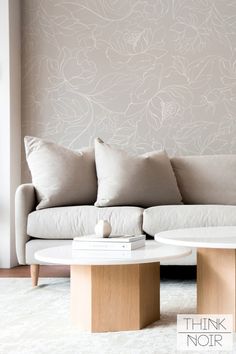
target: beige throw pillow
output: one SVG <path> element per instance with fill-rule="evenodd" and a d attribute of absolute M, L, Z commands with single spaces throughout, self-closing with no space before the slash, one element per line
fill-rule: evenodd
<path fill-rule="evenodd" d="M 147 207 L 165 204 L 181 204 L 181 198 L 176 181 L 168 156 L 165 151 L 148 153 L 140 156 L 135 156 L 125 152 L 126 151 L 116 149 L 105 143 L 98 137 L 95 141 L 95 158 L 98 181 L 98 192 L 96 206 L 120 206 L 125 205 Z"/>
<path fill-rule="evenodd" d="M 191 156 L 175 157 L 171 159 L 172 166 L 175 173 L 178 184 L 184 203 L 189 204 L 217 204 L 236 205 L 236 180 L 235 176 L 236 166 L 236 155 L 204 155 L 202 156 Z"/>
<path fill-rule="evenodd" d="M 35 186 L 39 203 L 37 209 L 59 206 L 72 205 L 92 204 L 96 201 L 97 186 L 97 182 L 93 148 L 79 151 L 73 151 L 51 142 L 46 141 L 38 138 L 26 136 L 24 140 L 25 142 L 26 157 L 32 177 L 32 182 Z"/>

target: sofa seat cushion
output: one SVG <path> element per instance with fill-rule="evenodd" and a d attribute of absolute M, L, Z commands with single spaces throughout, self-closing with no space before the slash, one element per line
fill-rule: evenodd
<path fill-rule="evenodd" d="M 183 228 L 201 227 L 216 226 L 236 226 L 236 206 L 210 205 L 176 205 L 172 206 L 160 206 L 148 208 L 144 212 L 143 231 L 152 236 L 159 232 L 167 230 Z"/>
<path fill-rule="evenodd" d="M 57 207 L 39 210 L 30 213 L 28 217 L 27 234 L 33 237 L 45 239 L 71 239 L 77 236 L 81 236 L 95 233 L 94 232 L 94 227 L 99 219 L 106 219 L 111 223 L 112 229 L 112 234 L 138 234 L 142 233 L 142 221 L 143 209 L 136 207 L 120 207 L 98 208 L 94 206 L 86 206 Z"/>

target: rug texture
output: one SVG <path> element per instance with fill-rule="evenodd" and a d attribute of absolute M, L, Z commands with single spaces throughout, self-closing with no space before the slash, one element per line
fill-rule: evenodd
<path fill-rule="evenodd" d="M 161 286 L 161 320 L 142 330 L 122 332 L 93 334 L 80 332 L 71 326 L 69 310 L 69 279 L 63 278 L 40 278 L 40 285 L 36 288 L 31 288 L 31 280 L 26 278 L 0 278 L 0 354 L 103 354 L 164 354 L 181 353 L 176 351 L 176 315 L 183 313 L 196 313 L 196 289 L 194 281 L 162 281 Z"/>

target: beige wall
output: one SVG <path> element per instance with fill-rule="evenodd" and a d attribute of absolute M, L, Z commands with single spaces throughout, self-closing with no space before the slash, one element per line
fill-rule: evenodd
<path fill-rule="evenodd" d="M 93 143 L 94 136 L 99 136 L 111 143 L 120 145 L 139 152 L 165 147 L 170 154 L 197 154 L 236 153 L 236 6 L 233 0 L 155 0 L 138 1 L 132 0 L 109 1 L 91 0 L 23 0 L 23 43 L 22 70 L 23 78 L 23 135 L 29 134 L 47 138 L 72 148 L 76 148 Z"/>

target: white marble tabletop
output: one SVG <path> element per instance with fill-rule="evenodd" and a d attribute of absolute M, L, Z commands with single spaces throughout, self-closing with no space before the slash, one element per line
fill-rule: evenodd
<path fill-rule="evenodd" d="M 172 230 L 160 232 L 155 235 L 155 240 L 162 243 L 170 245 L 182 246 L 194 248 L 207 248 L 230 249 L 236 249 L 236 226 L 224 226 L 222 227 L 211 227 L 191 228 Z"/>
<path fill-rule="evenodd" d="M 62 246 L 49 248 L 38 251 L 35 254 L 35 258 L 41 262 L 66 265 L 113 265 L 130 264 L 149 263 L 158 262 L 180 258 L 191 254 L 191 249 L 182 247 L 172 246 L 166 246 L 154 241 L 146 241 L 145 247 L 130 251 L 104 251 L 100 250 L 96 251 L 92 250 L 72 250 L 71 245 L 67 246 Z"/>

